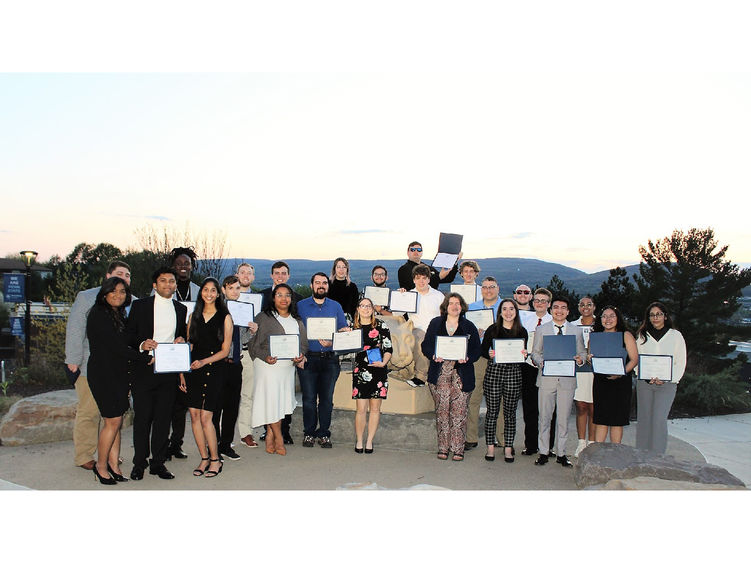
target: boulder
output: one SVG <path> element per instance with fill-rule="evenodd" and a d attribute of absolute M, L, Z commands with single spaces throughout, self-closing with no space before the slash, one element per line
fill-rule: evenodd
<path fill-rule="evenodd" d="M 590 444 L 581 452 L 574 470 L 575 483 L 580 488 L 588 488 L 607 483 L 614 480 L 626 480 L 642 477 L 649 477 L 669 481 L 680 481 L 745 488 L 744 483 L 725 469 L 715 465 L 678 460 L 672 456 L 653 453 L 621 444 L 603 443 Z"/>
<path fill-rule="evenodd" d="M 604 490 L 736 490 L 745 489 L 745 487 L 719 484 L 709 484 L 685 481 L 679 481 L 660 479 L 652 477 L 636 477 L 631 479 L 617 479 L 609 481 L 605 484 L 592 487 L 588 487 L 588 489 Z"/>

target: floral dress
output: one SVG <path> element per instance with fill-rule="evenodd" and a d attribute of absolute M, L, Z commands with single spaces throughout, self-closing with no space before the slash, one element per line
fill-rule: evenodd
<path fill-rule="evenodd" d="M 374 348 L 380 349 L 382 356 L 393 351 L 389 330 L 381 321 L 376 321 L 374 325 L 362 325 L 364 349 L 356 354 L 353 371 L 353 384 L 352 399 L 386 399 L 388 390 L 387 367 L 374 367 L 368 363 L 367 350 Z"/>

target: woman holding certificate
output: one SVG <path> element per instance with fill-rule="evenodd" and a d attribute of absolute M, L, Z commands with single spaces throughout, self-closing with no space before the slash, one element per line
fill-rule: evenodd
<path fill-rule="evenodd" d="M 208 277 L 201 284 L 194 309 L 188 321 L 187 331 L 188 341 L 191 345 L 191 372 L 180 375 L 180 389 L 187 394 L 186 401 L 190 415 L 193 433 L 201 458 L 200 464 L 193 472 L 194 476 L 216 477 L 222 470 L 222 462 L 219 457 L 217 438 L 213 420 L 213 412 L 217 407 L 226 364 L 223 360 L 229 355 L 234 327 L 233 322 L 222 295 L 220 284 L 215 278 Z"/>
<path fill-rule="evenodd" d="M 677 385 L 684 373 L 686 364 L 686 348 L 684 339 L 681 333 L 672 327 L 672 321 L 665 305 L 659 302 L 654 302 L 647 307 L 643 322 L 638 330 L 636 342 L 640 359 L 637 386 L 637 424 L 636 447 L 664 454 L 667 444 L 667 418 L 676 394 Z M 656 364 L 662 368 L 646 373 L 647 367 L 644 363 L 646 358 L 654 360 L 667 360 Z"/>
<path fill-rule="evenodd" d="M 522 377 L 521 365 L 526 360 L 528 332 L 521 324 L 517 305 L 513 299 L 503 299 L 499 306 L 500 313 L 495 323 L 488 327 L 484 335 L 481 347 L 482 356 L 489 359 L 483 382 L 483 389 L 487 406 L 485 421 L 485 434 L 487 451 L 485 457 L 486 461 L 494 461 L 495 457 L 494 445 L 496 441 L 495 430 L 503 398 L 504 433 L 504 461 L 509 463 L 514 461 L 513 445 L 516 431 L 516 410 L 521 393 Z M 497 352 L 495 340 L 501 341 Z"/>
<path fill-rule="evenodd" d="M 274 454 L 287 455 L 281 425 L 285 415 L 292 414 L 296 406 L 295 391 L 295 367 L 304 367 L 307 342 L 305 326 L 298 314 L 291 287 L 283 283 L 274 287 L 262 313 L 256 316 L 257 330 L 248 347 L 254 370 L 253 403 L 251 423 L 252 428 L 267 425 L 265 444 L 267 453 Z"/>
<path fill-rule="evenodd" d="M 467 304 L 458 293 L 449 293 L 440 306 L 440 316 L 430 320 L 421 348 L 424 356 L 431 359 L 428 374 L 428 385 L 436 405 L 436 422 L 438 438 L 438 459 L 444 460 L 448 458 L 449 451 L 453 452 L 452 460 L 463 461 L 469 396 L 474 389 L 475 383 L 473 363 L 480 357 L 480 342 L 477 329 L 474 324 L 464 318 L 464 314 L 467 310 Z"/>
<path fill-rule="evenodd" d="M 112 276 L 104 281 L 88 316 L 86 330 L 90 348 L 90 354 L 87 365 L 89 386 L 104 423 L 99 433 L 97 448 L 98 454 L 97 462 L 92 469 L 101 484 L 110 485 L 129 480 L 117 471 L 120 452 L 120 432 L 123 414 L 129 409 L 128 360 L 153 363 L 153 358 L 129 348 L 124 332 L 125 328 L 125 307 L 130 304 L 131 294 L 127 283 L 120 278 Z"/>
<path fill-rule="evenodd" d="M 611 443 L 621 443 L 624 426 L 629 425 L 632 389 L 632 373 L 638 362 L 638 354 L 635 339 L 627 329 L 621 312 L 615 306 L 607 306 L 602 309 L 600 316 L 595 319 L 591 334 L 606 333 L 620 333 L 622 336 L 620 353 L 624 363 L 618 366 L 624 373 L 618 374 L 598 372 L 597 367 L 592 358 L 593 339 L 590 334 L 589 348 L 590 352 L 589 357 L 593 364 L 594 379 L 593 384 L 593 421 L 595 425 L 595 442 L 605 442 L 609 430 Z M 614 356 L 614 352 L 608 352 Z"/>
<path fill-rule="evenodd" d="M 355 453 L 373 454 L 373 440 L 379 423 L 381 400 L 386 399 L 388 390 L 387 371 L 386 366 L 393 352 L 389 328 L 375 317 L 374 306 L 370 298 L 364 298 L 359 301 L 355 314 L 353 330 L 362 329 L 363 350 L 356 354 L 353 371 L 353 387 L 352 398 L 356 400 L 357 407 L 355 421 L 356 440 Z M 368 435 L 363 449 L 363 438 L 368 408 L 370 413 L 368 417 Z"/>

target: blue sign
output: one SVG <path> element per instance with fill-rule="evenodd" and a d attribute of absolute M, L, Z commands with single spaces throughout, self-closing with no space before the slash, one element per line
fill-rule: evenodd
<path fill-rule="evenodd" d="M 3 291 L 4 301 L 7 303 L 21 303 L 25 302 L 24 279 L 24 274 L 20 273 L 5 273 L 3 276 Z"/>
<path fill-rule="evenodd" d="M 10 317 L 11 334 L 15 336 L 24 337 L 24 323 L 22 317 Z"/>

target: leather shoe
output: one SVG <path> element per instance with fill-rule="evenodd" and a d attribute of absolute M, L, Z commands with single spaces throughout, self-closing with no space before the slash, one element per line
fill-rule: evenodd
<path fill-rule="evenodd" d="M 178 448 L 168 450 L 168 462 L 173 457 L 174 457 L 178 459 L 186 459 L 188 456 L 184 453 L 180 447 L 176 447 Z"/>
<path fill-rule="evenodd" d="M 478 447 L 478 443 L 476 442 L 471 442 L 465 441 L 465 450 L 466 450 Z"/>
<path fill-rule="evenodd" d="M 545 454 L 541 454 L 534 463 L 539 466 L 544 465 L 548 463 L 548 456 Z"/>
<path fill-rule="evenodd" d="M 144 475 L 144 469 L 140 467 L 136 466 L 134 466 L 130 474 L 130 479 L 133 480 L 142 480 Z"/>
<path fill-rule="evenodd" d="M 534 455 L 534 454 L 538 453 L 539 450 L 536 448 L 532 449 L 530 448 L 526 448 L 522 450 L 521 455 L 528 456 Z"/>
<path fill-rule="evenodd" d="M 294 444 L 293 440 L 289 434 L 284 434 L 283 437 L 283 443 L 287 445 L 292 445 Z"/>
<path fill-rule="evenodd" d="M 80 467 L 86 469 L 84 470 L 90 471 L 93 469 L 96 464 L 95 460 L 91 460 L 81 465 L 80 466 Z"/>
<path fill-rule="evenodd" d="M 161 479 L 174 479 L 175 475 L 170 472 L 163 464 L 158 466 L 154 466 L 150 468 L 149 473 L 152 475 L 157 475 Z"/>
<path fill-rule="evenodd" d="M 569 460 L 566 455 L 562 455 L 564 456 L 557 456 L 556 461 L 556 462 L 560 464 L 564 467 L 573 467 L 573 465 Z"/>

